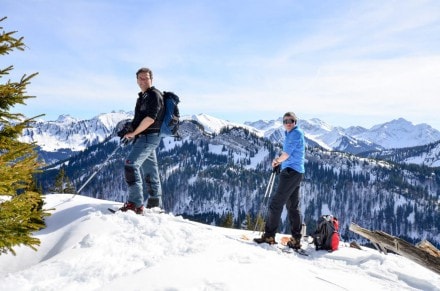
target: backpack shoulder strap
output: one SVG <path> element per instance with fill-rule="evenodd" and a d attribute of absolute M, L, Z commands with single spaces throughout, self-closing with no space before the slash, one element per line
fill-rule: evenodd
<path fill-rule="evenodd" d="M 175 104 L 178 104 L 180 102 L 179 98 L 175 93 L 167 91 L 164 91 L 163 94 L 163 98 L 165 99 L 169 98 L 173 99 L 173 102 L 174 100 Z"/>

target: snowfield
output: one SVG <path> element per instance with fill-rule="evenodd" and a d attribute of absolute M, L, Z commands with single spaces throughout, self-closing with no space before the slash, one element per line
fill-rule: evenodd
<path fill-rule="evenodd" d="M 106 208 L 118 208 L 121 204 L 78 195 L 74 197 L 70 194 L 54 194 L 45 196 L 45 207 L 52 210 L 52 215 L 46 219 L 48 227 L 34 234 L 42 241 L 36 252 L 27 247 L 16 247 L 17 255 L 0 254 L 0 291 L 37 290 L 217 290 L 294 290 L 301 287 L 310 290 L 440 290 L 440 275 L 433 272 L 401 256 L 392 254 L 385 255 L 373 249 L 365 248 L 361 250 L 350 248 L 348 242 L 341 242 L 339 250 L 332 253 L 314 250 L 312 245 L 306 246 L 310 256 L 282 252 L 277 246 L 257 245 L 240 237 L 252 238 L 261 235 L 250 231 L 227 229 L 201 224 L 170 214 L 161 214 L 150 211 L 143 216 L 131 212 L 111 214 Z"/>

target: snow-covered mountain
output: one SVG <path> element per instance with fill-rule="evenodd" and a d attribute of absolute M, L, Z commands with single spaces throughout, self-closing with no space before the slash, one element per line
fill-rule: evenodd
<path fill-rule="evenodd" d="M 265 132 L 251 126 L 244 124 L 236 123 L 224 120 L 205 114 L 200 114 L 196 115 L 188 116 L 184 116 L 180 119 L 185 120 L 189 120 L 196 121 L 204 127 L 204 131 L 209 134 L 218 134 L 222 129 L 227 127 L 231 128 L 236 127 L 242 127 L 259 136 L 263 136 Z"/>
<path fill-rule="evenodd" d="M 336 127 L 316 118 L 308 120 L 299 120 L 299 125 L 304 131 L 306 138 L 326 149 L 344 151 L 352 153 L 357 153 L 375 150 L 397 148 L 404 148 L 425 145 L 440 140 L 440 132 L 429 125 L 425 124 L 414 125 L 410 122 L 402 118 L 397 119 L 383 124 L 374 125 L 370 130 L 359 126 L 353 126 L 346 129 L 341 127 Z M 265 136 L 274 141 L 281 141 L 283 128 L 282 125 L 282 117 L 276 120 L 268 121 L 245 122 L 245 124 L 256 128 L 263 132 Z"/>
<path fill-rule="evenodd" d="M 20 140 L 23 142 L 36 142 L 42 151 L 53 152 L 62 149 L 69 149 L 73 151 L 81 151 L 92 145 L 102 142 L 113 130 L 118 122 L 125 119 L 131 118 L 132 114 L 121 111 L 99 115 L 89 120 L 80 120 L 68 115 L 61 115 L 56 121 L 37 121 L 32 128 L 25 129 Z"/>
<path fill-rule="evenodd" d="M 387 149 L 394 148 L 400 148 L 424 145 L 440 140 L 440 132 L 437 130 L 426 124 L 421 124 L 415 125 L 408 121 L 402 118 L 400 118 L 386 123 L 373 126 L 371 129 L 360 130 L 359 128 L 348 128 L 346 131 L 347 134 L 361 140 L 369 141 L 373 141 L 378 144 Z"/>
<path fill-rule="evenodd" d="M 347 152 L 356 154 L 364 152 L 380 151 L 386 149 L 411 147 L 429 144 L 440 140 L 440 132 L 426 124 L 414 125 L 410 122 L 402 118 L 374 126 L 370 130 L 356 125 L 345 129 L 345 128 L 333 126 L 317 118 L 307 120 L 299 120 L 299 126 L 304 130 L 308 145 L 318 145 L 326 149 Z M 40 153 L 48 163 L 68 157 L 74 152 L 81 151 L 102 141 L 110 135 L 119 121 L 132 118 L 132 113 L 120 111 L 99 115 L 89 120 L 79 120 L 67 115 L 62 115 L 55 121 L 38 121 L 34 127 L 24 131 L 21 140 L 25 142 L 35 142 L 40 148 Z M 194 121 L 201 125 L 207 134 L 217 134 L 224 128 L 242 127 L 259 136 L 263 136 L 273 142 L 282 142 L 284 136 L 281 118 L 266 121 L 262 120 L 240 124 L 203 114 L 185 116 L 181 119 Z"/>

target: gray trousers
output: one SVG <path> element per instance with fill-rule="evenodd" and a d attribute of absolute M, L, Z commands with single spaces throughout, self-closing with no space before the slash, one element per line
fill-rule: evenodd
<path fill-rule="evenodd" d="M 148 192 L 144 188 L 146 186 L 146 177 L 149 176 L 149 186 L 152 188 L 148 190 L 150 197 L 154 197 L 159 199 L 159 207 L 162 207 L 161 199 L 162 191 L 157 162 L 156 150 L 160 142 L 161 138 L 158 133 L 151 133 L 153 134 L 142 135 L 138 137 L 134 143 L 131 151 L 125 161 L 125 177 L 128 187 L 128 197 L 127 201 L 132 202 L 138 207 L 144 204 L 144 199 L 148 198 L 143 196 Z"/>

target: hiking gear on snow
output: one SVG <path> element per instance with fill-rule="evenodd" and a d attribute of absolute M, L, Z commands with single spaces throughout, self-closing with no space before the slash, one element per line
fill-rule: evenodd
<path fill-rule="evenodd" d="M 121 147 L 125 146 L 131 142 L 131 140 L 125 139 L 124 139 L 122 135 L 120 142 L 120 143 L 106 159 L 104 162 L 99 165 L 99 166 L 86 181 L 72 197 L 73 198 L 84 189 L 84 188 L 94 177 L 103 167 L 110 159 Z M 108 142 L 108 141 L 116 135 L 120 136 L 119 135 L 119 132 L 124 128 L 128 121 L 129 120 L 123 120 L 125 121 L 120 121 L 116 126 L 113 131 L 102 143 Z"/>
<path fill-rule="evenodd" d="M 259 238 L 254 238 L 253 241 L 259 244 L 263 243 L 272 244 L 270 245 L 275 244 L 276 244 L 275 238 L 272 236 L 267 236 L 264 234 Z"/>
<path fill-rule="evenodd" d="M 307 251 L 303 249 L 293 249 L 287 246 L 286 242 L 290 240 L 290 237 L 282 237 L 281 240 L 281 244 L 276 244 L 278 243 L 274 240 L 273 239 L 274 243 L 270 244 L 270 239 L 266 238 L 255 238 L 251 241 L 249 237 L 245 234 L 244 234 L 239 237 L 227 237 L 237 240 L 247 242 L 251 242 L 256 243 L 260 245 L 264 243 L 269 244 L 269 245 L 286 253 L 292 253 L 294 252 L 304 256 L 309 256 L 308 251 Z M 269 240 L 269 242 L 266 241 Z"/>
<path fill-rule="evenodd" d="M 303 238 L 307 236 L 306 234 L 308 232 L 306 231 L 307 227 L 305 223 L 302 223 L 301 228 L 301 237 Z"/>
<path fill-rule="evenodd" d="M 152 213 L 158 214 L 162 214 L 166 212 L 162 209 L 157 207 L 150 209 L 143 209 L 142 213 L 137 213 L 140 215 L 144 215 Z M 114 210 L 116 209 L 110 208 L 108 208 L 108 211 L 114 214 L 115 213 L 122 210 L 119 209 L 121 208 Z"/>
<path fill-rule="evenodd" d="M 337 218 L 330 215 L 323 215 L 319 218 L 316 231 L 311 235 L 313 238 L 313 242 L 315 246 L 316 250 L 323 250 L 334 251 L 338 249 L 340 239 L 338 231 L 339 229 L 339 223 Z"/>
<path fill-rule="evenodd" d="M 160 198 L 158 197 L 149 197 L 147 201 L 147 205 L 146 208 L 149 209 L 156 207 L 160 207 Z"/>
<path fill-rule="evenodd" d="M 123 212 L 125 212 L 129 210 L 133 211 L 137 214 L 143 214 L 144 206 L 142 205 L 138 207 L 135 206 L 137 205 L 132 202 L 129 201 L 125 203 L 124 204 L 119 210 Z"/>
<path fill-rule="evenodd" d="M 282 250 L 283 252 L 288 253 L 293 253 L 293 252 L 303 256 L 309 256 L 309 255 L 308 251 L 305 250 L 301 248 L 297 249 L 294 249 L 289 247 L 283 247 Z"/>
<path fill-rule="evenodd" d="M 297 239 L 287 236 L 285 236 L 280 238 L 280 243 L 282 247 L 279 248 L 284 252 L 289 253 L 295 252 L 301 255 L 308 256 L 308 251 L 302 248 L 302 246 L 301 242 L 305 242 L 308 246 L 309 242 L 307 240 L 303 240 L 305 237 Z"/>
<path fill-rule="evenodd" d="M 291 237 L 289 241 L 288 241 L 286 245 L 291 248 L 297 250 L 301 248 L 301 243 L 299 239 L 292 237 Z"/>
<path fill-rule="evenodd" d="M 76 196 L 77 193 L 79 193 L 84 189 L 84 188 L 94 177 L 102 168 L 110 159 L 121 147 L 126 145 L 128 143 L 120 143 L 106 159 L 104 162 L 99 165 L 99 166 L 92 174 L 83 185 L 79 188 L 76 194 L 75 193 L 72 198 Z"/>
<path fill-rule="evenodd" d="M 272 192 L 276 174 L 277 174 L 277 168 L 279 169 L 279 167 L 274 167 L 272 172 L 264 195 L 261 203 L 260 208 L 257 214 L 257 219 L 261 216 L 264 218 L 266 216 L 267 210 L 267 204 Z M 255 223 L 254 230 L 255 231 L 257 230 L 258 224 L 259 223 Z M 260 226 L 260 230 L 262 230 L 262 225 L 258 225 Z"/>

